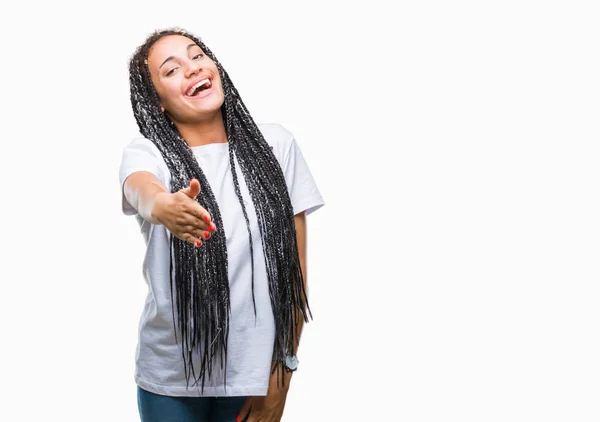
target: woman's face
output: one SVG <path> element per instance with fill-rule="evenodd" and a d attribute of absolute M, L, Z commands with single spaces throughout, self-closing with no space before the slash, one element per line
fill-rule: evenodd
<path fill-rule="evenodd" d="M 223 90 L 218 70 L 214 62 L 202 51 L 200 47 L 187 37 L 180 35 L 169 35 L 161 38 L 149 49 L 148 64 L 153 84 L 159 96 L 162 107 L 175 123 L 192 123 L 201 121 L 219 112 L 224 100 Z"/>

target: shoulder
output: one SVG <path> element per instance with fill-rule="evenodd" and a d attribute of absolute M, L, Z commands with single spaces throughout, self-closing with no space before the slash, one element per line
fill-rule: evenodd
<path fill-rule="evenodd" d="M 161 155 L 160 152 L 154 143 L 150 140 L 142 136 L 135 136 L 124 148 L 125 151 L 130 150 L 134 150 L 145 151 L 154 155 L 159 156 Z"/>
<path fill-rule="evenodd" d="M 131 139 L 123 148 L 122 161 L 132 162 L 152 160 L 161 164 L 159 165 L 166 165 L 159 149 L 152 141 L 142 136 L 138 136 Z"/>
<path fill-rule="evenodd" d="M 293 134 L 286 128 L 282 125 L 277 123 L 258 123 L 257 126 L 258 126 L 266 141 L 272 148 L 275 155 L 281 163 L 283 163 L 295 141 Z"/>
<path fill-rule="evenodd" d="M 286 128 L 282 125 L 277 123 L 260 123 L 257 124 L 267 143 L 275 148 L 282 147 L 285 149 L 290 146 L 294 139 L 293 134 Z"/>
<path fill-rule="evenodd" d="M 157 146 L 150 140 L 144 137 L 139 136 L 134 138 L 127 143 L 123 149 L 119 172 L 123 182 L 127 176 L 136 171 L 147 171 L 152 173 L 165 182 L 168 171 L 166 164 Z"/>

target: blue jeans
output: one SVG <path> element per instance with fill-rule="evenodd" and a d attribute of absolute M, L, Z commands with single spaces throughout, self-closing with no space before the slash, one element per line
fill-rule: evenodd
<path fill-rule="evenodd" d="M 159 395 L 145 390 L 138 386 L 137 389 L 138 406 L 141 422 L 235 422 L 246 398 L 242 396 L 228 397 L 179 397 Z"/>

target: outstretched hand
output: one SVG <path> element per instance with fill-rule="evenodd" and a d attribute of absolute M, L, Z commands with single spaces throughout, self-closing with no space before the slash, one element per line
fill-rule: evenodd
<path fill-rule="evenodd" d="M 169 193 L 165 192 L 157 195 L 155 202 L 152 209 L 152 215 L 174 235 L 183 240 L 193 244 L 198 247 L 202 245 L 202 239 L 207 240 L 216 229 L 216 225 L 212 222 L 211 217 L 207 210 L 198 203 L 195 199 L 200 192 L 200 182 L 196 179 L 192 179 L 189 186 L 173 193 Z"/>

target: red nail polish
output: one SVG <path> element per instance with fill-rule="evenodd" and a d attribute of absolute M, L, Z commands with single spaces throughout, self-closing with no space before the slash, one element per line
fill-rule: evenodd
<path fill-rule="evenodd" d="M 208 231 L 207 233 L 206 230 L 203 234 L 204 238 L 207 239 L 208 239 L 210 235 Z"/>
<path fill-rule="evenodd" d="M 205 215 L 203 218 L 206 223 L 209 223 L 209 219 L 208 216 Z"/>
<path fill-rule="evenodd" d="M 196 247 L 200 247 L 202 243 L 201 242 L 200 240 L 196 240 L 196 244 L 195 242 Z"/>
<path fill-rule="evenodd" d="M 211 231 L 215 231 L 216 229 L 216 225 L 213 224 L 215 223 L 211 223 L 209 227 Z"/>
<path fill-rule="evenodd" d="M 239 414 L 236 418 L 236 422 L 240 422 L 241 418 L 241 417 Z"/>

